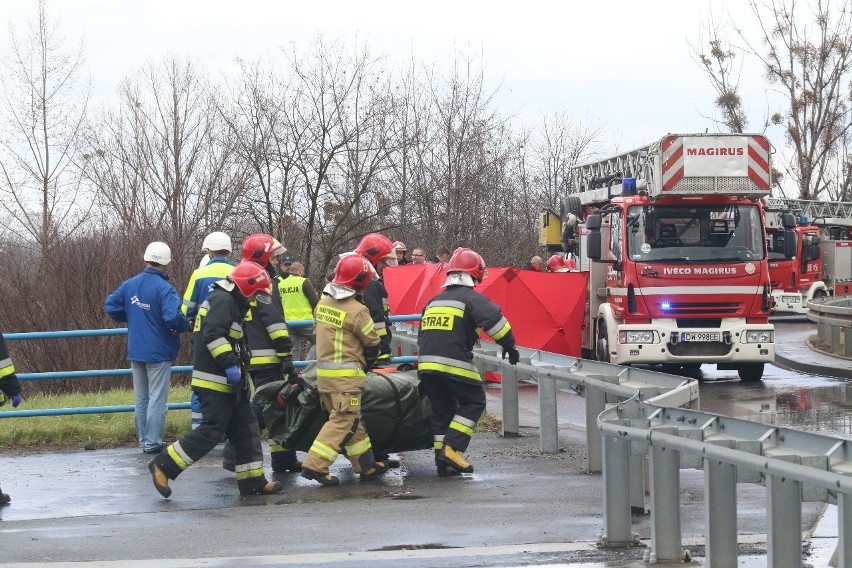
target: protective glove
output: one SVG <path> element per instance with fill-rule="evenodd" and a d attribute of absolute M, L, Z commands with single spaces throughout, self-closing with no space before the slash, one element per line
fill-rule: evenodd
<path fill-rule="evenodd" d="M 506 348 L 504 346 L 502 354 L 502 359 L 505 359 L 508 353 L 510 365 L 515 365 L 519 362 L 520 356 L 519 351 L 514 347 Z"/>
<path fill-rule="evenodd" d="M 281 364 L 281 371 L 282 377 L 286 377 L 288 380 L 292 380 L 292 378 L 296 373 L 295 368 L 292 361 L 283 361 Z"/>
<path fill-rule="evenodd" d="M 22 397 L 21 394 L 16 394 L 11 396 L 11 402 L 13 407 L 17 407 L 22 401 Z"/>
<path fill-rule="evenodd" d="M 232 386 L 236 386 L 240 383 L 241 377 L 240 369 L 237 365 L 233 365 L 225 368 L 225 373 L 227 377 L 227 381 L 228 385 Z"/>

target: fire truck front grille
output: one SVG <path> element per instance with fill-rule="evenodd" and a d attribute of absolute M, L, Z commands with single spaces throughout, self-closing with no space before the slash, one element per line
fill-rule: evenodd
<path fill-rule="evenodd" d="M 673 302 L 666 304 L 659 304 L 658 308 L 668 315 L 683 316 L 720 315 L 725 315 L 736 314 L 740 309 L 740 304 L 736 302 L 685 302 L 681 303 Z"/>
<path fill-rule="evenodd" d="M 679 329 L 698 328 L 721 328 L 722 321 L 721 318 L 697 319 L 677 318 L 676 321 Z"/>
<path fill-rule="evenodd" d="M 722 342 L 681 342 L 675 345 L 667 344 L 670 353 L 675 356 L 689 357 L 696 356 L 723 356 L 728 354 L 733 346 Z"/>

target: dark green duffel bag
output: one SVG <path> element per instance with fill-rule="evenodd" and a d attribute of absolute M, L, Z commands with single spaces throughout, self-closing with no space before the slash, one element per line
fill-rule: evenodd
<path fill-rule="evenodd" d="M 362 400 L 362 416 L 375 453 L 388 453 L 433 448 L 430 415 L 430 406 L 427 397 L 419 395 L 417 372 L 413 371 L 369 372 Z M 286 448 L 307 452 L 328 416 L 320 407 L 316 383 L 315 365 L 311 365 L 303 370 L 305 389 L 298 397 L 298 404 L 290 403 L 283 407 L 276 400 L 276 396 L 286 385 L 286 381 L 279 381 L 267 384 L 256 390 L 253 400 L 261 406 L 270 437 L 278 441 Z"/>

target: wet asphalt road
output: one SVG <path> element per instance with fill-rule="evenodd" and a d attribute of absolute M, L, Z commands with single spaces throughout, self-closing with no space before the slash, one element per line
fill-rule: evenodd
<path fill-rule="evenodd" d="M 171 499 L 163 501 L 151 486 L 144 456 L 135 449 L 103 450 L 55 455 L 3 456 L 3 488 L 13 495 L 13 506 L 0 509 L 0 561 L 7 564 L 73 562 L 75 566 L 213 566 L 260 565 L 293 566 L 508 566 L 594 562 L 617 567 L 641 558 L 642 549 L 599 550 L 593 546 L 602 526 L 600 476 L 585 473 L 584 400 L 569 393 L 559 393 L 560 454 L 543 456 L 537 449 L 537 390 L 533 384 L 522 384 L 520 393 L 522 438 L 508 440 L 492 432 L 476 436 L 468 454 L 478 471 L 466 479 L 436 478 L 430 450 L 402 454 L 402 467 L 377 483 L 358 483 L 345 461 L 334 465 L 344 484 L 338 488 L 321 488 L 292 474 L 277 477 L 288 485 L 283 495 L 240 499 L 231 474 L 220 469 L 218 449 L 171 484 L 175 491 Z M 769 366 L 763 383 L 741 384 L 735 373 L 706 366 L 700 371 L 702 410 L 841 435 L 848 433 L 845 382 Z M 765 550 L 765 494 L 762 486 L 738 486 L 738 531 L 755 542 L 742 552 L 759 554 Z M 685 544 L 700 556 L 703 531 L 703 476 L 696 470 L 681 471 L 683 530 Z M 632 528 L 642 539 L 651 536 L 648 516 L 634 515 Z M 802 508 L 805 527 L 817 521 L 822 506 L 811 502 Z M 499 389 L 490 388 L 488 405 L 499 404 Z"/>

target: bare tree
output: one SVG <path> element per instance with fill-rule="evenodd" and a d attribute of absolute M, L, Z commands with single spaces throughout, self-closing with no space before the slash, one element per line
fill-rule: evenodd
<path fill-rule="evenodd" d="M 4 58 L 0 78 L 4 127 L 0 136 L 0 190 L 3 196 L 0 206 L 16 220 L 15 229 L 22 238 L 33 241 L 44 259 L 50 249 L 85 221 L 88 205 L 82 198 L 81 174 L 75 163 L 80 133 L 86 114 L 90 91 L 89 79 L 82 77 L 84 61 L 82 41 L 71 53 L 65 51 L 58 20 L 52 19 L 43 0 L 36 3 L 36 12 L 22 38 L 10 21 L 9 30 L 12 52 L 9 57 Z"/>
<path fill-rule="evenodd" d="M 852 6 L 840 1 L 836 7 L 828 0 L 815 0 L 806 8 L 798 7 L 795 0 L 749 0 L 750 7 L 760 27 L 759 47 L 743 30 L 735 27 L 735 32 L 744 43 L 744 52 L 756 57 L 763 67 L 767 80 L 786 101 L 785 109 L 769 113 L 768 124 L 781 125 L 792 154 L 775 161 L 785 177 L 795 182 L 797 198 L 810 199 L 843 194 L 843 187 L 848 185 L 848 168 L 844 166 L 844 158 L 848 153 L 847 143 L 852 127 L 852 54 L 848 41 L 852 34 Z M 735 132 L 741 132 L 747 121 L 739 97 L 738 78 L 734 77 L 732 63 L 735 52 L 719 39 L 714 30 L 709 43 L 709 54 L 699 53 L 699 60 L 704 67 L 718 95 L 716 104 L 722 113 L 722 123 Z"/>
<path fill-rule="evenodd" d="M 234 150 L 233 133 L 221 119 L 214 101 L 218 95 L 192 62 L 168 58 L 158 65 L 148 64 L 132 79 L 126 80 L 119 89 L 120 109 L 105 115 L 105 123 L 96 127 L 92 149 L 88 154 L 104 207 L 109 211 L 116 211 L 122 223 L 137 227 L 153 227 L 171 244 L 175 258 L 190 260 L 197 256 L 203 234 L 209 230 L 237 230 L 235 225 L 228 226 L 236 199 L 246 189 L 247 169 Z M 181 270 L 177 277 L 182 280 L 186 275 Z"/>
<path fill-rule="evenodd" d="M 713 120 L 727 131 L 735 133 L 744 133 L 748 122 L 741 98 L 739 85 L 742 73 L 742 63 L 736 64 L 736 51 L 728 42 L 721 37 L 721 31 L 719 25 L 711 24 L 705 27 L 709 37 L 705 42 L 703 38 L 699 38 L 699 46 L 690 46 L 695 60 L 702 66 L 716 94 L 714 103 L 722 118 Z"/>
<path fill-rule="evenodd" d="M 535 180 L 541 189 L 539 206 L 555 206 L 563 196 L 576 189 L 570 187 L 570 169 L 582 161 L 594 148 L 595 143 L 603 133 L 603 128 L 598 122 L 589 120 L 583 121 L 564 111 L 559 111 L 546 115 L 541 115 L 539 126 L 535 133 L 535 142 L 532 148 Z"/>

